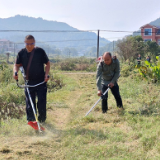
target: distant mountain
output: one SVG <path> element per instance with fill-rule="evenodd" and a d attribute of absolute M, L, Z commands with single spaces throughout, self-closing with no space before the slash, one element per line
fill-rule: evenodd
<path fill-rule="evenodd" d="M 153 25 L 159 27 L 160 27 L 160 18 L 157 19 L 147 24 Z M 141 35 L 141 30 L 137 30 L 139 31 L 135 31 L 133 34 L 133 36 Z M 145 25 L 145 24 L 144 23 L 144 25 Z M 140 25 L 140 27 L 141 27 L 141 26 Z"/>
<path fill-rule="evenodd" d="M 154 25 L 158 27 L 160 27 L 160 18 L 156 19 L 156 20 L 149 23 L 149 24 Z"/>
<path fill-rule="evenodd" d="M 79 32 L 79 30 L 70 26 L 67 24 L 62 22 L 52 21 L 45 20 L 41 18 L 36 18 L 18 15 L 17 16 L 4 19 L 0 18 L 0 30 L 28 30 L 31 32 L 0 32 L 0 39 L 4 38 L 10 40 L 14 42 L 24 42 L 24 38 L 27 34 L 31 34 L 36 37 L 36 41 L 41 42 L 45 42 L 41 44 L 48 44 L 51 46 L 55 46 L 60 48 L 68 47 L 77 48 L 77 47 L 85 49 L 85 48 L 90 47 L 96 46 L 97 42 L 97 37 L 96 33 L 90 32 Z M 103 38 L 100 38 L 100 46 L 104 46 L 111 41 L 109 41 Z M 34 32 L 32 31 L 37 31 L 39 30 L 54 30 L 55 32 Z"/>

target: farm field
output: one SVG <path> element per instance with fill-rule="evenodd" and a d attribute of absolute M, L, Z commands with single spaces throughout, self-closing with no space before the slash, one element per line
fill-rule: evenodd
<path fill-rule="evenodd" d="M 63 80 L 64 86 L 60 89 L 56 91 L 52 91 L 48 92 L 47 113 L 47 119 L 45 124 L 42 125 L 46 128 L 44 135 L 40 135 L 34 131 L 31 127 L 27 125 L 25 114 L 21 119 L 17 119 L 1 120 L 0 133 L 0 160 L 10 159 L 16 160 L 20 159 L 31 160 L 44 160 L 48 159 L 65 160 L 83 160 L 87 159 L 90 160 L 97 159 L 104 160 L 108 159 L 112 160 L 129 159 L 137 160 L 142 159 L 160 159 L 160 109 L 160 85 L 148 84 L 148 81 L 137 80 L 130 77 L 120 77 L 119 82 L 120 90 L 125 110 L 120 112 L 116 107 L 115 101 L 110 91 L 108 103 L 109 109 L 107 114 L 102 114 L 100 102 L 95 108 L 86 118 L 85 113 L 89 110 L 98 99 L 94 73 L 72 72 L 58 73 Z"/>

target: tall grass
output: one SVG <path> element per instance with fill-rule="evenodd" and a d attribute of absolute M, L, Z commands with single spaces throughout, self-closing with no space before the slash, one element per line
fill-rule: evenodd
<path fill-rule="evenodd" d="M 160 159 L 160 141 L 159 143 L 160 135 L 160 103 L 159 84 L 152 84 L 145 81 L 132 70 L 132 75 L 125 76 L 121 76 L 118 81 L 120 88 L 120 92 L 125 110 L 121 112 L 117 109 L 115 100 L 110 91 L 109 94 L 108 105 L 109 109 L 107 114 L 101 114 L 101 104 L 99 103 L 91 113 L 85 118 L 86 113 L 98 99 L 95 81 L 95 75 L 89 74 L 65 74 L 57 72 L 55 76 L 63 80 L 63 84 L 66 84 L 57 90 L 51 90 L 48 94 L 48 109 L 47 111 L 48 115 L 47 120 L 45 125 L 47 134 L 42 137 L 38 137 L 33 130 L 26 125 L 22 126 L 21 124 L 26 124 L 25 117 L 24 115 L 20 120 L 12 119 L 1 123 L 0 132 L 0 138 L 21 136 L 17 139 L 23 138 L 27 149 L 31 147 L 33 151 L 25 155 L 21 148 L 22 143 L 17 141 L 12 145 L 8 148 L 0 148 L 0 153 L 7 151 L 12 148 L 13 149 L 16 142 L 17 142 L 16 146 L 20 148 L 16 153 L 15 149 L 12 153 L 6 153 L 14 158 L 21 158 L 25 156 L 26 159 L 65 159 L 69 160 L 96 159 L 104 160 L 108 159 L 112 160 L 123 159 L 129 160 L 152 159 Z"/>
<path fill-rule="evenodd" d="M 95 59 L 92 58 L 90 59 L 83 57 L 79 58 L 75 58 L 60 60 L 56 61 L 53 59 L 51 59 L 51 62 L 53 62 L 52 68 L 55 70 L 56 68 L 56 70 L 69 71 L 85 71 L 92 72 L 96 71 L 96 64 Z"/>

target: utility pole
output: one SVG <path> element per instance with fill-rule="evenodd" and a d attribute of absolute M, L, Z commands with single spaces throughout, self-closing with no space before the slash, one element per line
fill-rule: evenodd
<path fill-rule="evenodd" d="M 15 62 L 15 42 L 14 44 L 14 64 Z"/>
<path fill-rule="evenodd" d="M 68 49 L 68 58 L 70 58 L 70 49 Z"/>
<path fill-rule="evenodd" d="M 114 39 L 113 41 L 113 55 L 114 53 Z"/>
<path fill-rule="evenodd" d="M 91 51 L 90 53 L 89 57 L 90 55 L 89 60 L 89 65 L 91 62 Z"/>
<path fill-rule="evenodd" d="M 98 29 L 97 40 L 97 59 L 99 56 L 99 31 Z"/>
<path fill-rule="evenodd" d="M 49 56 L 49 44 L 48 46 L 48 58 Z"/>

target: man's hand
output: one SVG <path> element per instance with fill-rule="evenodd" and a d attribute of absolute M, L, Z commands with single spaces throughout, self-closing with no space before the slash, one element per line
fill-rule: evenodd
<path fill-rule="evenodd" d="M 49 75 L 45 75 L 45 77 L 44 81 L 47 82 L 49 79 Z"/>
<path fill-rule="evenodd" d="M 98 90 L 97 95 L 99 96 L 103 95 L 102 94 L 101 90 Z"/>
<path fill-rule="evenodd" d="M 14 64 L 13 71 L 13 78 L 16 80 L 18 80 L 18 75 L 19 67 L 23 65 L 21 64 Z"/>
<path fill-rule="evenodd" d="M 114 85 L 114 83 L 109 83 L 108 87 L 109 86 L 111 89 Z"/>
<path fill-rule="evenodd" d="M 18 80 L 18 73 L 16 72 L 16 73 L 13 73 L 13 77 L 15 80 Z M 17 74 L 16 73 L 17 73 Z"/>

